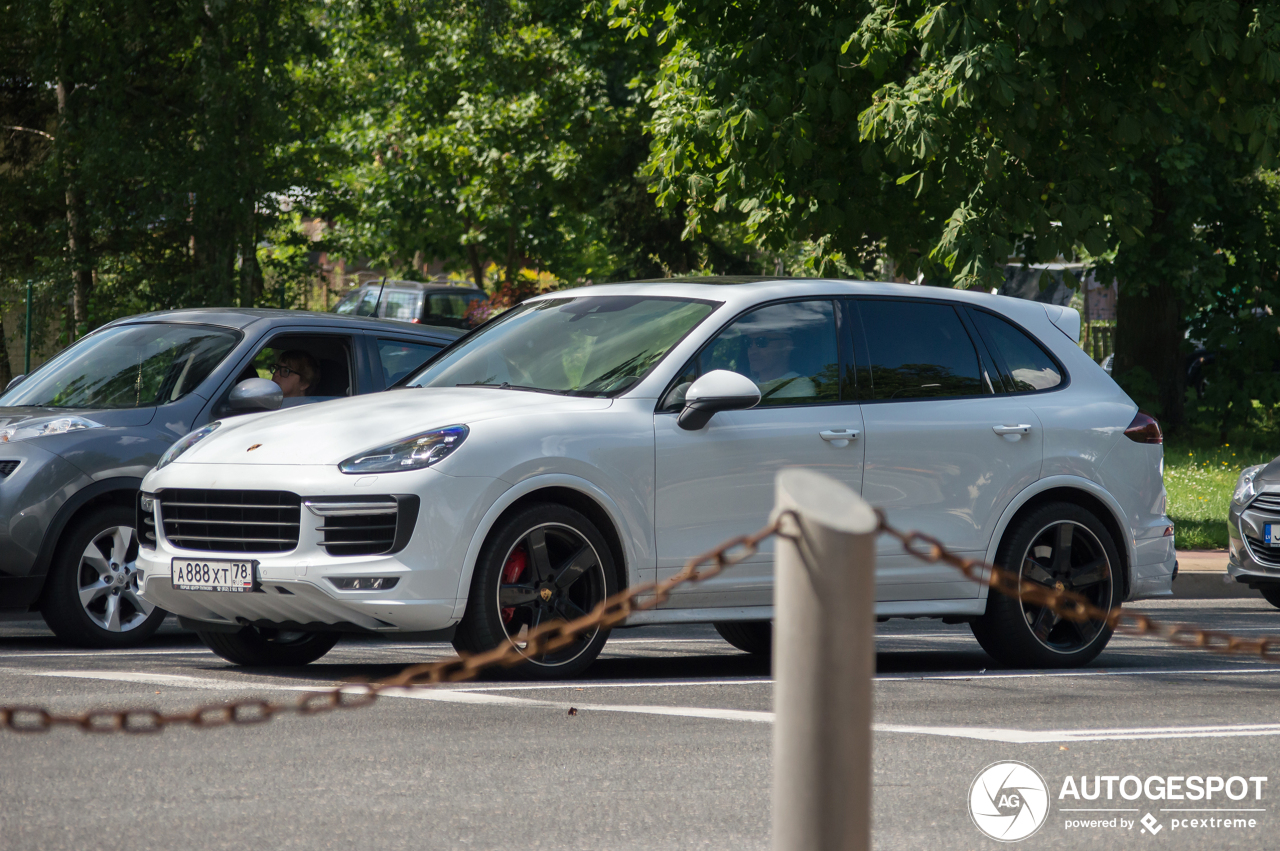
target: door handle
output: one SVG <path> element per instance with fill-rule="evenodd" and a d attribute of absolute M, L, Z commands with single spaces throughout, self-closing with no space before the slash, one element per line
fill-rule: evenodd
<path fill-rule="evenodd" d="M 1008 435 L 1024 435 L 1030 433 L 1032 426 L 1028 424 L 1020 424 L 1011 426 L 1001 425 L 993 426 L 993 430 L 995 434 L 1003 436 Z"/>
<path fill-rule="evenodd" d="M 850 440 L 858 438 L 861 433 L 855 429 L 833 429 L 821 431 L 819 436 L 824 440 L 830 442 L 833 446 L 838 448 L 847 446 Z"/>

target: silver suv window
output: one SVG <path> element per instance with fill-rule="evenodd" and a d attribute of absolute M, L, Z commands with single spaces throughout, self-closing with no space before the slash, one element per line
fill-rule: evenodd
<path fill-rule="evenodd" d="M 240 339 L 234 331 L 199 325 L 147 323 L 114 326 L 87 337 L 58 355 L 9 392 L 0 397 L 0 406 L 35 406 L 69 408 L 114 409 L 149 407 L 176 401 L 191 392 L 217 367 Z"/>
<path fill-rule="evenodd" d="M 863 334 L 869 351 L 874 400 L 902 401 L 912 399 L 982 395 L 985 391 L 975 347 L 956 310 L 950 305 L 922 301 L 865 299 L 858 302 Z"/>

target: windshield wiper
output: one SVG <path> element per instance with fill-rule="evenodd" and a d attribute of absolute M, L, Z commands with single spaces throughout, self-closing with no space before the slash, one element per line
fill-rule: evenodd
<path fill-rule="evenodd" d="M 529 386 L 515 385 L 506 382 L 500 384 L 480 383 L 461 383 L 453 385 L 456 387 L 480 387 L 531 392 L 548 393 L 558 395 L 573 395 L 568 391 L 563 391 Z"/>

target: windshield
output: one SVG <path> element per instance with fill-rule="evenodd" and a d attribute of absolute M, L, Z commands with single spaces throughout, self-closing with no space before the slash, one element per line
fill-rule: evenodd
<path fill-rule="evenodd" d="M 121 325 L 93 334 L 58 355 L 0 398 L 0 406 L 39 406 L 71 408 L 115 409 L 149 407 L 181 399 L 202 382 L 233 348 L 240 336 L 232 331 L 197 325 L 156 324 Z"/>
<path fill-rule="evenodd" d="M 411 387 L 438 387 L 489 385 L 585 396 L 613 396 L 626 390 L 647 373 L 682 338 L 717 307 L 715 303 L 698 300 L 638 296 L 581 296 L 543 300 L 519 306 L 432 363 L 407 383 Z"/>

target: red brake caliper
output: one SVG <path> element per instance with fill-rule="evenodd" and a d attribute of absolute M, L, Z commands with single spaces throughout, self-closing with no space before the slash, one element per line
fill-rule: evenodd
<path fill-rule="evenodd" d="M 521 548 L 513 551 L 509 556 L 502 570 L 501 584 L 514 584 L 526 569 L 528 562 L 528 557 L 525 549 Z M 504 624 L 510 622 L 515 612 L 514 607 L 505 607 L 500 610 Z"/>

